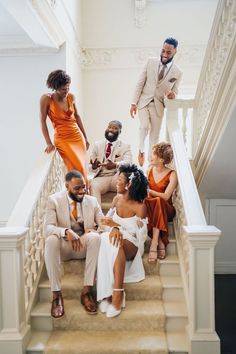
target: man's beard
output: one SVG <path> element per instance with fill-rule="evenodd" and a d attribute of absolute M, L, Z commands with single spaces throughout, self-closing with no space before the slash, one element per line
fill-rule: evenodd
<path fill-rule="evenodd" d="M 78 199 L 77 195 L 73 194 L 75 193 L 69 192 L 69 196 L 73 201 L 81 203 L 83 199 L 84 195 L 81 199 Z"/>
<path fill-rule="evenodd" d="M 169 63 L 173 60 L 173 57 L 166 61 L 167 62 L 162 62 L 162 56 L 160 56 L 161 62 L 163 65 L 167 65 Z"/>
<path fill-rule="evenodd" d="M 109 142 L 113 142 L 116 141 L 119 135 L 119 132 L 113 133 L 112 134 L 114 135 L 110 136 L 109 137 L 109 132 L 107 131 L 105 131 L 105 137 Z"/>

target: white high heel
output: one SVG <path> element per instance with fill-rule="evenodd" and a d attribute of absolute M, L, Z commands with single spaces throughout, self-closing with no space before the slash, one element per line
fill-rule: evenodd
<path fill-rule="evenodd" d="M 102 313 L 106 313 L 108 308 L 110 304 L 108 301 L 108 300 L 105 299 L 103 300 L 99 303 L 99 309 Z"/>
<path fill-rule="evenodd" d="M 125 308 L 125 299 L 126 295 L 124 289 L 113 289 L 113 291 L 123 291 L 123 297 L 121 307 L 122 308 L 118 310 L 116 309 L 112 303 L 110 304 L 109 305 L 106 312 L 106 317 L 110 318 L 118 316 L 121 312 L 121 309 L 123 308 Z"/>

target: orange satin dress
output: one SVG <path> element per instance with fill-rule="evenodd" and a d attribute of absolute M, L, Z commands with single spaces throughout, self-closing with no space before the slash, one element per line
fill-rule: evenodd
<path fill-rule="evenodd" d="M 50 105 L 48 115 L 53 124 L 54 130 L 54 143 L 65 164 L 68 171 L 74 169 L 80 171 L 86 179 L 86 145 L 85 140 L 83 134 L 78 126 L 75 116 L 73 101 L 73 96 L 69 93 L 67 97 L 68 106 L 68 110 L 64 111 L 56 101 L 54 100 L 52 94 L 50 97 Z"/>
<path fill-rule="evenodd" d="M 162 198 L 158 197 L 149 196 L 144 200 L 147 208 L 148 224 L 148 232 L 149 236 L 152 236 L 152 228 L 154 227 L 160 230 L 160 236 L 166 248 L 169 242 L 168 235 L 168 222 L 172 221 L 175 215 L 175 209 L 172 202 L 172 197 L 167 201 Z M 153 167 L 149 172 L 148 178 L 149 184 L 149 188 L 157 192 L 164 193 L 169 183 L 170 175 L 172 171 L 168 172 L 162 179 L 156 183 L 154 179 L 153 172 Z"/>

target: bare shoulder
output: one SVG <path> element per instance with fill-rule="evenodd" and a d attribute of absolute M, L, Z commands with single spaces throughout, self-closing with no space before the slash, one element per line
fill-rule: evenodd
<path fill-rule="evenodd" d="M 176 180 L 177 176 L 176 171 L 174 170 L 169 170 L 171 171 L 170 176 L 170 178 L 175 178 Z"/>
<path fill-rule="evenodd" d="M 111 208 L 112 206 L 112 208 L 116 207 L 119 200 L 121 196 L 120 195 L 116 195 L 113 199 L 112 204 Z"/>
<path fill-rule="evenodd" d="M 137 216 L 143 219 L 144 218 L 146 217 L 147 213 L 146 207 L 145 203 L 137 203 L 136 206 L 136 216 Z"/>
<path fill-rule="evenodd" d="M 51 98 L 50 94 L 43 94 L 40 99 L 40 103 L 43 104 L 49 104 L 50 102 L 50 96 Z"/>

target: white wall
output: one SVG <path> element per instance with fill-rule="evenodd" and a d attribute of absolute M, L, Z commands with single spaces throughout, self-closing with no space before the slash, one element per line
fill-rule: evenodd
<path fill-rule="evenodd" d="M 132 143 L 134 155 L 137 156 L 138 144 L 138 120 L 132 121 L 129 115 L 129 109 L 135 84 L 142 69 L 148 57 L 159 55 L 160 49 L 165 38 L 169 36 L 175 36 L 179 41 L 179 47 L 175 62 L 182 68 L 184 75 L 180 90 L 180 95 L 194 95 L 203 59 L 205 48 L 209 35 L 217 3 L 217 0 L 181 1 L 147 0 L 147 6 L 143 14 L 146 18 L 146 24 L 139 29 L 135 24 L 134 0 L 102 0 L 98 1 L 88 0 L 82 2 L 82 13 L 84 60 L 84 116 L 88 129 L 88 134 L 91 142 L 103 137 L 104 129 L 108 121 L 112 119 L 120 119 L 124 125 L 122 136 L 122 140 Z"/>
<path fill-rule="evenodd" d="M 39 99 L 42 94 L 49 91 L 46 87 L 46 80 L 49 72 L 58 68 L 65 68 L 65 48 L 62 48 L 58 53 L 39 55 L 25 55 L 0 57 L 0 81 L 1 103 L 0 128 L 0 159 L 1 173 L 0 194 L 1 198 L 0 207 L 0 221 L 6 221 L 27 179 L 39 156 L 45 147 L 45 143 L 42 136 L 39 118 Z"/>
<path fill-rule="evenodd" d="M 222 234 L 216 246 L 215 257 L 215 274 L 236 274 L 235 242 L 236 234 L 236 200 L 230 199 L 209 199 L 206 203 L 206 212 L 207 222 L 212 225 L 214 225 L 222 231 Z"/>

